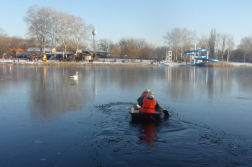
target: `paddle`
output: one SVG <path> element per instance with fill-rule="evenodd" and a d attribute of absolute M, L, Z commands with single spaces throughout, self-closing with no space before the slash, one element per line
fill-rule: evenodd
<path fill-rule="evenodd" d="M 165 116 L 165 117 L 169 117 L 169 115 L 168 111 L 164 109 L 161 107 L 161 109 L 162 109 Z"/>

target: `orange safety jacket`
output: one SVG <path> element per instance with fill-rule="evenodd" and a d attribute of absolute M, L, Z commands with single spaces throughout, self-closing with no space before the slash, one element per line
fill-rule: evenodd
<path fill-rule="evenodd" d="M 144 96 L 147 97 L 148 96 L 148 92 L 143 92 L 142 95 L 143 98 Z"/>
<path fill-rule="evenodd" d="M 155 99 L 149 99 L 145 97 L 144 98 L 143 105 L 140 110 L 141 112 L 148 113 L 155 113 L 155 109 L 156 101 Z"/>

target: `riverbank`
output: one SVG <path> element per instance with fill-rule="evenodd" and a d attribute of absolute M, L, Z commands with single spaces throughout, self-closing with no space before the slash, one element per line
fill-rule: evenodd
<path fill-rule="evenodd" d="M 203 64 L 209 67 L 232 67 L 236 66 L 232 63 L 221 61 L 219 62 L 207 62 Z"/>
<path fill-rule="evenodd" d="M 210 62 L 204 63 L 206 66 L 211 67 L 228 67 L 243 66 L 252 66 L 252 64 L 250 63 L 235 62 L 231 62 L 221 61 L 217 63 L 215 62 Z"/>
<path fill-rule="evenodd" d="M 180 63 L 172 62 L 166 63 L 168 62 L 155 63 L 151 63 L 151 61 L 139 62 L 133 62 L 127 61 L 129 62 L 116 61 L 118 62 L 110 61 L 94 61 L 90 63 L 91 62 L 86 61 L 74 62 L 76 61 L 66 62 L 62 62 L 51 60 L 47 61 L 49 62 L 40 61 L 42 60 L 37 61 L 33 61 L 15 60 L 0 60 L 0 65 L 16 65 L 35 66 L 175 66 L 186 65 L 190 66 L 190 64 Z M 207 66 L 210 67 L 226 67 L 245 66 L 252 66 L 252 63 L 229 62 L 222 61 L 221 61 L 217 63 L 215 62 L 208 62 L 203 64 Z"/>
<path fill-rule="evenodd" d="M 97 61 L 89 62 L 85 61 L 75 62 L 74 61 L 70 62 L 49 61 L 48 62 L 40 61 L 13 61 L 5 60 L 7 61 L 2 61 L 1 60 L 0 65 L 17 65 L 34 66 L 71 66 L 158 66 L 160 65 L 155 63 L 141 62 L 128 62 L 124 63 L 120 62 L 109 62 Z"/>

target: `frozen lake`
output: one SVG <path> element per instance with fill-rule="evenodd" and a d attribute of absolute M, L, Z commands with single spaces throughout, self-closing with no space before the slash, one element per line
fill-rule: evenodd
<path fill-rule="evenodd" d="M 251 107 L 252 97 L 252 67 L 216 68 L 206 68 L 189 66 L 179 67 L 126 67 L 99 67 L 79 67 L 21 66 L 15 65 L 11 66 L 0 65 L 0 167 L 6 167 L 25 166 L 29 167 L 56 166 L 60 167 L 71 166 L 95 166 L 99 167 L 116 166 L 231 166 L 249 166 L 252 162 L 252 111 Z M 145 124 L 132 122 L 129 113 L 130 107 L 135 104 L 137 99 L 147 87 L 155 92 L 155 97 L 159 104 L 170 112 L 170 119 L 159 122 Z M 74 75 L 78 70 L 78 79 L 74 80 L 70 76 Z"/>

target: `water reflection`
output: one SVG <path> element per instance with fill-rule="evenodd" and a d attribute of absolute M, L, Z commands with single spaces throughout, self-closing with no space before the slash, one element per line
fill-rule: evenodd
<path fill-rule="evenodd" d="M 153 146 L 153 143 L 156 138 L 155 130 L 156 124 L 152 122 L 148 122 L 150 123 L 141 123 L 140 132 L 141 134 L 140 139 L 144 141 L 150 145 L 151 146 Z"/>
<path fill-rule="evenodd" d="M 0 143 L 1 153 L 0 162 L 4 162 L 4 166 L 27 166 L 27 162 L 33 166 L 42 166 L 46 162 L 50 166 L 72 166 L 119 166 L 120 162 L 124 162 L 123 166 L 137 166 L 140 162 L 142 166 L 156 166 L 156 158 L 161 166 L 193 166 L 209 164 L 211 166 L 232 166 L 234 161 L 249 166 L 251 159 L 251 130 L 252 68 L 210 68 L 186 67 L 71 67 L 0 66 L 0 128 Z M 135 104 L 138 97 L 145 88 L 153 89 L 159 104 L 171 113 L 171 118 L 158 124 L 134 124 L 130 122 L 131 117 L 129 113 L 131 107 Z M 57 117 L 65 113 L 63 119 L 53 119 L 53 121 L 38 121 L 33 118 Z M 79 74 L 78 81 L 70 78 L 77 70 Z M 145 142 L 151 146 L 155 144 L 153 151 L 147 150 Z M 74 111 L 81 111 L 74 114 L 65 114 Z M 39 158 L 48 158 L 42 163 Z M 88 108 L 86 103 L 93 103 Z M 224 150 L 228 147 L 228 152 Z"/>
<path fill-rule="evenodd" d="M 32 89 L 31 89 L 30 93 L 32 101 L 31 106 L 32 115 L 37 116 L 39 115 L 48 116 L 56 115 L 71 111 L 75 111 L 84 107 L 88 103 L 94 101 L 96 92 L 95 87 L 94 81 L 90 80 L 90 77 L 95 79 L 94 71 L 91 70 L 87 72 L 83 71 L 79 71 L 78 80 L 74 80 L 69 77 L 74 74 L 76 70 L 70 70 L 70 71 L 66 68 L 52 68 L 44 67 L 40 71 L 41 67 L 36 69 L 34 83 L 31 84 Z"/>
<path fill-rule="evenodd" d="M 252 74 L 251 72 L 252 68 L 246 68 L 242 67 L 236 68 L 210 68 L 188 67 L 175 67 L 170 68 L 164 68 L 166 84 L 165 87 L 167 95 L 171 95 L 172 100 L 184 100 L 190 97 L 206 96 L 210 100 L 214 98 L 214 96 L 228 96 L 233 93 L 233 91 L 249 92 L 251 97 L 252 87 L 251 83 L 252 81 Z"/>
<path fill-rule="evenodd" d="M 118 99 L 122 99 L 126 101 L 132 100 L 133 97 L 137 98 L 143 89 L 147 87 L 155 91 L 157 99 L 161 105 L 168 101 L 191 102 L 198 103 L 198 101 L 212 101 L 213 99 L 224 98 L 231 96 L 246 98 L 252 98 L 252 68 L 211 68 L 189 67 L 108 67 L 53 67 L 47 66 L 43 67 L 23 66 L 8 66 L 3 65 L 0 69 L 1 84 L 0 89 L 0 96 L 4 97 L 4 94 L 13 90 L 17 91 L 18 96 L 24 96 L 29 95 L 30 100 L 29 104 L 32 116 L 48 116 L 59 115 L 64 113 L 78 110 L 83 108 L 87 103 L 94 102 L 96 98 L 100 97 L 103 101 L 109 102 L 118 101 Z M 77 72 L 77 70 L 79 72 L 77 81 L 69 77 Z"/>
<path fill-rule="evenodd" d="M 48 66 L 40 67 L 35 67 L 5 66 L 1 66 L 0 74 L 1 80 L 0 93 L 5 91 L 9 88 L 8 92 L 13 91 L 19 91 L 24 92 L 29 95 L 30 103 L 29 102 L 30 112 L 32 116 L 41 117 L 39 116 L 48 117 L 60 115 L 67 112 L 75 111 L 84 107 L 88 103 L 93 102 L 97 93 L 95 72 L 92 68 L 87 68 L 84 72 L 83 70 L 79 71 L 79 75 L 78 80 L 74 80 L 69 77 L 79 69 L 73 68 L 70 69 L 66 67 L 46 67 Z M 22 93 L 18 95 L 22 96 Z"/>

